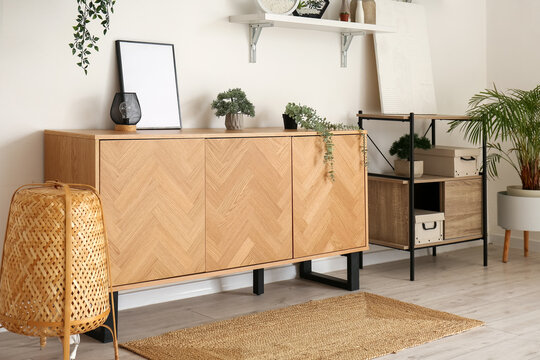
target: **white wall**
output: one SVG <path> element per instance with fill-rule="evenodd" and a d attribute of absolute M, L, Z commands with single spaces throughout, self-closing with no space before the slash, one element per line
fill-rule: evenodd
<path fill-rule="evenodd" d="M 175 43 L 181 107 L 184 127 L 223 127 L 223 119 L 216 119 L 208 106 L 216 94 L 231 87 L 242 87 L 256 106 L 257 117 L 248 121 L 248 126 L 281 126 L 281 114 L 287 101 L 298 101 L 312 106 L 333 121 L 354 122 L 356 110 L 362 109 L 368 112 L 379 111 L 378 89 L 372 37 L 356 38 L 349 52 L 349 68 L 340 68 L 340 39 L 338 34 L 276 28 L 263 30 L 258 48 L 258 64 L 248 63 L 248 30 L 246 26 L 228 23 L 228 15 L 258 11 L 254 0 L 208 0 L 204 2 L 165 0 L 118 0 L 112 20 L 110 32 L 100 40 L 100 52 L 91 56 L 88 76 L 75 66 L 76 58 L 72 56 L 67 44 L 72 41 L 71 29 L 76 15 L 75 0 L 0 0 L 0 114 L 2 129 L 0 133 L 0 228 L 3 234 L 11 193 L 21 184 L 43 180 L 42 129 L 112 128 L 108 113 L 113 94 L 118 90 L 114 40 L 120 39 Z M 420 0 L 427 7 L 438 106 L 441 112 L 464 113 L 468 97 L 486 86 L 485 0 Z M 381 142 L 385 151 L 403 130 L 387 129 L 382 125 L 375 125 L 370 128 Z M 333 0 L 325 17 L 337 18 L 340 2 Z M 370 165 L 376 170 L 381 160 L 370 159 Z M 380 261 L 382 255 L 373 259 Z"/>
<path fill-rule="evenodd" d="M 540 84 L 540 0 L 521 0 L 517 1 L 495 0 L 488 0 L 487 8 L 487 86 L 492 87 L 494 82 L 500 90 L 512 88 L 531 89 Z M 496 192 L 506 190 L 506 185 L 516 185 L 521 183 L 517 174 L 510 166 L 504 165 L 500 170 L 500 178 L 490 184 L 490 200 L 495 207 L 496 199 Z M 496 215 L 495 210 L 490 218 L 492 225 L 490 229 L 492 234 L 501 235 L 505 232 L 496 225 Z M 540 241 L 540 233 L 531 234 L 533 240 Z M 522 241 L 513 241 L 511 245 L 521 245 Z M 512 237 L 521 237 L 521 233 L 515 232 Z"/>

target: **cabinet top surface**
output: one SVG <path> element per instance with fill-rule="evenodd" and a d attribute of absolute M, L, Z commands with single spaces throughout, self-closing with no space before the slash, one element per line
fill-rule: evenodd
<path fill-rule="evenodd" d="M 166 139 L 197 138 L 201 139 L 210 138 L 233 138 L 256 137 L 285 137 L 308 136 L 314 136 L 318 134 L 314 131 L 301 129 L 295 130 L 287 130 L 277 128 L 252 128 L 240 130 L 212 129 L 197 129 L 165 130 L 138 130 L 135 132 L 124 132 L 112 130 L 45 130 L 45 135 L 51 135 L 75 137 L 84 138 L 94 140 L 117 140 L 140 139 Z M 333 133 L 337 135 L 353 135 L 366 131 L 353 130 L 349 131 L 334 131 Z"/>

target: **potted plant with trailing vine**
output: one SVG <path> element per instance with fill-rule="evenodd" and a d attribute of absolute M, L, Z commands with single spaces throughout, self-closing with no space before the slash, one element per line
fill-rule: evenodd
<path fill-rule="evenodd" d="M 253 104 L 248 100 L 244 91 L 239 88 L 233 88 L 218 94 L 217 98 L 211 104 L 212 109 L 216 110 L 216 117 L 225 116 L 225 125 L 228 130 L 238 130 L 243 128 L 243 115 L 247 115 L 251 117 L 255 117 L 255 110 Z"/>
<path fill-rule="evenodd" d="M 540 85 L 531 90 L 510 89 L 506 92 L 500 91 L 496 88 L 484 90 L 470 99 L 468 114 L 472 120 L 465 122 L 454 121 L 450 123 L 450 132 L 459 129 L 463 131 L 466 139 L 476 144 L 481 144 L 485 136 L 488 151 L 487 158 L 487 173 L 493 178 L 499 177 L 498 168 L 502 161 L 513 168 L 521 180 L 521 185 L 507 187 L 507 192 L 498 192 L 498 224 L 507 230 L 507 242 L 509 242 L 509 230 L 526 230 L 525 236 L 528 240 L 528 231 L 540 231 Z"/>
<path fill-rule="evenodd" d="M 409 177 L 410 171 L 410 134 L 405 134 L 392 144 L 390 151 L 390 155 L 395 155 L 399 158 L 394 161 L 394 171 L 396 175 Z M 421 149 L 429 149 L 432 147 L 430 141 L 424 136 L 419 138 L 418 134 L 414 134 L 414 147 Z M 416 160 L 414 163 L 414 178 L 423 176 L 423 160 Z"/>
<path fill-rule="evenodd" d="M 100 39 L 89 31 L 93 23 L 98 22 L 103 29 L 103 35 L 106 35 L 110 24 L 110 16 L 114 11 L 114 7 L 116 0 L 77 0 L 77 8 L 78 14 L 76 20 L 76 24 L 73 28 L 74 32 L 74 41 L 69 44 L 73 55 L 78 57 L 77 65 L 82 68 L 85 74 L 88 74 L 89 58 L 92 51 L 98 52 L 99 48 L 97 43 Z"/>
<path fill-rule="evenodd" d="M 332 181 L 335 181 L 334 160 L 334 148 L 333 135 L 332 131 L 347 130 L 361 130 L 358 126 L 347 125 L 339 123 L 331 123 L 325 118 L 320 117 L 313 108 L 291 102 L 286 105 L 284 116 L 285 121 L 285 115 L 293 120 L 304 129 L 316 131 L 322 138 L 325 146 L 325 152 L 323 160 L 329 167 L 328 175 Z M 363 161 L 366 163 L 366 149 L 364 145 Z M 363 141 L 365 145 L 365 137 Z M 360 133 L 364 136 L 366 134 Z"/>

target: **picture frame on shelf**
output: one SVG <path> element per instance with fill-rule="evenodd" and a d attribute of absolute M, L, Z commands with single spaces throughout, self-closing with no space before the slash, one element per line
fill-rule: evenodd
<path fill-rule="evenodd" d="M 293 13 L 294 16 L 313 18 L 321 19 L 329 5 L 329 0 L 302 0 L 296 9 Z"/>
<path fill-rule="evenodd" d="M 143 115 L 137 126 L 138 129 L 178 129 L 182 128 L 174 47 L 174 44 L 142 42 L 136 41 L 116 40 L 116 49 L 119 77 L 121 92 L 132 92 L 137 93 Z"/>

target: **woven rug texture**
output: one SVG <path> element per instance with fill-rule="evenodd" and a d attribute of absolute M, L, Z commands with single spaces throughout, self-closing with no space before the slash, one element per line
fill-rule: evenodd
<path fill-rule="evenodd" d="M 343 296 L 309 302 L 280 309 L 257 313 L 171 332 L 157 336 L 121 344 L 122 347 L 151 360 L 260 360 L 321 359 L 352 360 L 371 359 L 462 332 L 483 325 L 482 322 L 368 293 L 362 292 Z"/>

